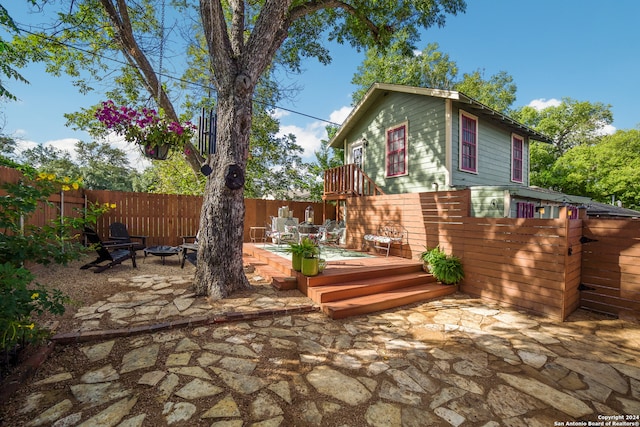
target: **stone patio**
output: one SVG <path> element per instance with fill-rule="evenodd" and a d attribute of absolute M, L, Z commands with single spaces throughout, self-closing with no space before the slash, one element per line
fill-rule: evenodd
<path fill-rule="evenodd" d="M 293 314 L 282 311 L 311 305 L 306 297 L 280 299 L 274 290 L 262 286 L 248 298 L 235 299 L 222 310 L 180 288 L 181 277 L 143 276 L 130 279 L 130 290 L 78 310 L 79 329 L 68 333 L 92 332 L 91 341 L 58 345 L 45 364 L 50 364 L 27 383 L 2 407 L 3 418 L 13 426 L 239 426 L 566 426 L 572 421 L 602 422 L 626 419 L 640 426 L 640 325 L 579 310 L 563 324 L 460 295 L 381 313 L 335 321 L 314 310 Z M 122 336 L 99 335 L 106 318 L 125 329 L 146 324 L 150 330 Z M 152 328 L 162 321 L 194 318 L 211 319 L 190 327 Z M 237 313 L 220 324 L 213 321 L 225 312 Z"/>

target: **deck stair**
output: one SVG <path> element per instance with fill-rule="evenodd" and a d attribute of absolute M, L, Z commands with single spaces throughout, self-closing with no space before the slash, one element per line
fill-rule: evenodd
<path fill-rule="evenodd" d="M 430 274 L 423 271 L 421 263 L 399 258 L 394 262 L 389 258 L 384 258 L 385 262 L 374 265 L 363 265 L 355 267 L 342 266 L 338 263 L 334 266 L 330 263 L 322 274 L 312 277 L 306 277 L 292 270 L 289 262 L 282 263 L 283 258 L 265 251 L 254 251 L 251 255 L 258 263 L 255 268 L 260 272 L 267 266 L 272 273 L 273 286 L 280 289 L 286 289 L 279 286 L 290 286 L 296 280 L 298 289 L 319 305 L 324 312 L 334 320 L 399 307 L 417 302 L 430 300 L 452 294 L 457 291 L 457 286 L 442 285 Z"/>
<path fill-rule="evenodd" d="M 345 273 L 343 278 L 336 275 L 332 276 L 333 282 L 329 284 L 324 280 L 316 280 L 322 276 L 314 278 L 307 278 L 307 296 L 321 306 L 322 311 L 333 319 L 339 319 L 399 307 L 417 302 L 429 300 L 457 292 L 457 287 L 442 285 L 430 274 L 423 272 L 419 263 L 416 267 L 406 267 L 373 269 L 356 274 Z"/>

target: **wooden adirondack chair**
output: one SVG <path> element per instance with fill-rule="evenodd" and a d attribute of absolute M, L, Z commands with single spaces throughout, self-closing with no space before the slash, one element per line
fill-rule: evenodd
<path fill-rule="evenodd" d="M 126 225 L 120 222 L 115 222 L 110 224 L 110 234 L 109 239 L 113 241 L 117 241 L 120 243 L 133 243 L 133 251 L 143 250 L 147 247 L 146 242 L 147 236 L 133 235 L 129 235 Z"/>
<path fill-rule="evenodd" d="M 96 250 L 98 257 L 93 261 L 79 268 L 84 269 L 95 268 L 94 273 L 99 273 L 121 263 L 127 259 L 131 259 L 133 267 L 137 269 L 136 260 L 136 253 L 134 249 L 134 243 L 130 242 L 108 241 L 103 241 L 94 229 L 85 226 L 84 233 L 88 241 Z"/>

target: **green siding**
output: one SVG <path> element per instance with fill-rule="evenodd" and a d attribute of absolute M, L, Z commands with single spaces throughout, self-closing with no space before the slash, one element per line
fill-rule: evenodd
<path fill-rule="evenodd" d="M 381 97 L 371 105 L 346 136 L 349 156 L 352 144 L 366 138 L 368 145 L 364 151 L 364 171 L 388 194 L 410 193 L 432 191 L 434 182 L 438 183 L 440 190 L 449 189 L 444 186 L 447 176 L 446 153 L 446 102 L 443 98 L 397 92 L 388 92 L 386 96 Z M 459 112 L 463 105 L 453 102 L 451 122 L 451 156 L 452 160 L 451 185 L 456 188 L 474 186 L 527 185 L 529 172 L 528 139 L 524 136 L 523 184 L 511 182 L 511 130 L 503 128 L 471 110 L 464 110 L 478 118 L 478 173 L 470 173 L 459 170 Z M 405 123 L 408 129 L 408 175 L 386 178 L 386 130 Z"/>
<path fill-rule="evenodd" d="M 453 164 L 452 185 L 456 187 L 465 187 L 475 185 L 520 185 L 518 183 L 511 181 L 511 131 L 497 126 L 472 111 L 461 109 L 472 115 L 478 117 L 478 134 L 477 173 L 466 172 L 459 169 L 459 123 L 460 111 L 459 106 L 454 106 L 452 114 L 452 154 Z M 523 181 L 521 185 L 525 186 L 528 182 L 529 162 L 528 138 L 524 137 Z"/>
<path fill-rule="evenodd" d="M 504 217 L 505 201 L 505 197 L 508 197 L 508 192 L 501 188 L 485 187 L 475 187 L 471 189 L 470 211 L 472 217 L 480 217 L 499 218 Z"/>
<path fill-rule="evenodd" d="M 445 150 L 445 103 L 443 99 L 399 93 L 390 93 L 368 109 L 368 113 L 347 136 L 349 155 L 351 148 L 350 144 L 366 138 L 369 144 L 364 153 L 364 171 L 388 194 L 408 193 L 430 191 L 434 182 L 438 182 L 441 189 L 446 177 Z M 386 130 L 406 122 L 408 134 L 407 140 L 408 152 L 407 175 L 387 178 L 386 173 Z"/>

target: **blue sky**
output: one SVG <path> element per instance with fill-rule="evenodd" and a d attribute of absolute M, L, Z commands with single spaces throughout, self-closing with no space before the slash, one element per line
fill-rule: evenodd
<path fill-rule="evenodd" d="M 503 70 L 513 76 L 518 88 L 515 106 L 549 104 L 566 97 L 583 101 L 600 102 L 612 105 L 615 129 L 631 129 L 640 126 L 640 114 L 636 102 L 640 97 L 640 26 L 637 22 L 640 11 L 640 1 L 626 0 L 607 2 L 599 0 L 467 0 L 467 13 L 448 18 L 446 27 L 428 29 L 417 47 L 421 50 L 433 41 L 457 63 L 460 73 L 482 69 L 487 77 Z M 63 114 L 91 105 L 102 99 L 100 94 L 85 96 L 78 93 L 68 79 L 47 76 L 41 65 L 33 65 L 22 71 L 31 85 L 9 82 L 10 88 L 21 100 L 1 105 L 5 116 L 4 133 L 22 138 L 27 144 L 52 144 L 59 147 L 71 147 L 77 138 L 88 140 L 88 136 L 65 128 Z M 304 62 L 304 74 L 288 77 L 302 89 L 293 100 L 281 102 L 282 107 L 341 124 L 349 112 L 353 87 L 350 82 L 364 56 L 348 46 L 331 45 L 333 63 L 329 66 L 322 66 L 311 60 Z M 309 160 L 324 135 L 325 122 L 279 110 L 283 132 L 295 133 Z M 33 18 L 18 11 L 13 1 L 7 7 L 17 20 L 24 23 Z"/>

